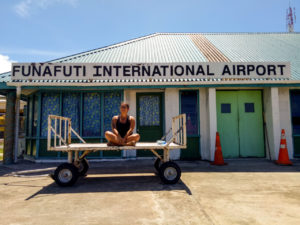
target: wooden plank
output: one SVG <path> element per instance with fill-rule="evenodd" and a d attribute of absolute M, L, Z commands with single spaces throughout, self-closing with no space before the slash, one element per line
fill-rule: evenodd
<path fill-rule="evenodd" d="M 67 130 L 68 134 L 68 144 L 71 144 L 71 122 L 69 119 L 68 124 L 68 132 Z"/>
<path fill-rule="evenodd" d="M 154 149 L 150 149 L 151 152 L 161 160 L 162 160 L 162 158 Z"/>
<path fill-rule="evenodd" d="M 47 145 L 47 149 L 50 150 L 51 150 L 51 119 L 52 118 L 48 117 L 48 132 Z"/>
<path fill-rule="evenodd" d="M 73 132 L 79 139 L 81 141 L 84 143 L 86 143 L 80 136 L 73 128 L 71 128 L 71 132 Z"/>
<path fill-rule="evenodd" d="M 56 134 L 57 128 L 57 120 L 55 117 L 54 122 L 55 120 L 54 127 L 54 149 L 56 146 L 56 142 L 57 132 Z"/>
<path fill-rule="evenodd" d="M 62 120 L 60 117 L 59 122 L 59 136 L 60 136 L 59 140 L 59 144 L 60 146 L 62 141 L 61 140 L 61 133 L 62 129 L 61 131 L 62 124 Z"/>
<path fill-rule="evenodd" d="M 186 123 L 186 114 L 183 114 L 183 130 L 184 140 L 183 144 L 185 147 L 186 149 L 187 143 L 187 138 Z"/>

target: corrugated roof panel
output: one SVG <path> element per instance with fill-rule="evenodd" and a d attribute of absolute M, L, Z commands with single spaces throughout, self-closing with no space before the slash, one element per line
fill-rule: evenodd
<path fill-rule="evenodd" d="M 139 39 L 132 41 L 128 43 L 120 44 L 115 47 L 114 46 L 92 51 L 74 56 L 64 58 L 52 61 L 53 62 L 86 62 L 93 63 L 97 62 L 106 63 L 125 63 L 138 62 L 143 63 L 147 62 L 151 63 L 158 62 L 162 63 L 167 62 L 202 62 L 207 61 L 203 55 L 192 42 L 188 35 L 166 34 L 155 34 L 157 35 L 152 35 L 147 38 Z"/>
<path fill-rule="evenodd" d="M 232 61 L 239 62 L 262 61 L 287 61 L 291 62 L 291 71 L 293 80 L 300 80 L 300 35 L 297 33 L 265 33 L 259 34 L 251 33 L 239 34 L 204 34 L 207 39 L 213 44 L 225 55 Z"/>
<path fill-rule="evenodd" d="M 120 43 L 106 47 L 85 52 L 51 61 L 51 62 L 88 63 L 156 63 L 205 62 L 209 61 L 189 36 L 194 35 L 204 35 L 209 42 L 201 42 L 204 48 L 211 44 L 216 47 L 218 51 L 214 51 L 207 49 L 212 58 L 218 57 L 217 52 L 224 55 L 231 61 L 235 62 L 278 61 L 287 61 L 291 62 L 292 80 L 300 80 L 300 33 L 175 33 L 158 33 Z M 0 74 L 0 82 L 6 82 L 10 80 L 10 73 Z"/>

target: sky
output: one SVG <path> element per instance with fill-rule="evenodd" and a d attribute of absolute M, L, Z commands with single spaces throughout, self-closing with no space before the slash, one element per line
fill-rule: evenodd
<path fill-rule="evenodd" d="M 0 0 L 0 73 L 10 71 L 11 62 L 43 62 L 89 50 L 102 47 L 135 38 L 158 32 L 286 32 L 286 10 L 290 4 L 296 8 L 296 14 L 299 18 L 295 25 L 295 31 L 300 33 L 300 0 L 189 0 L 68 0 Z"/>

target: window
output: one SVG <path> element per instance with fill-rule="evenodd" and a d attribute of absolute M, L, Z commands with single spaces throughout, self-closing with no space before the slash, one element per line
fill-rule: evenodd
<path fill-rule="evenodd" d="M 121 102 L 121 94 L 118 92 L 111 92 L 109 93 L 104 93 L 104 97 L 103 95 L 104 101 L 103 99 L 104 105 L 104 116 L 103 114 L 104 120 L 104 132 L 110 130 L 111 130 L 111 120 L 114 115 L 118 115 L 119 113 L 119 109 Z"/>
<path fill-rule="evenodd" d="M 231 104 L 227 103 L 222 103 L 221 106 L 221 113 L 231 113 Z"/>
<path fill-rule="evenodd" d="M 42 96 L 42 113 L 41 120 L 42 118 L 41 131 L 41 135 L 42 137 L 46 137 L 48 132 L 47 130 L 48 126 L 48 115 L 52 114 L 53 115 L 59 115 L 60 111 L 59 109 L 60 103 L 59 105 L 60 99 L 60 95 L 57 93 L 44 93 Z"/>
<path fill-rule="evenodd" d="M 65 93 L 64 95 L 63 93 L 62 106 L 63 106 L 62 113 L 64 117 L 72 118 L 71 119 L 72 127 L 79 135 L 80 121 L 80 94 L 76 93 Z M 73 137 L 74 136 L 76 135 L 72 133 Z"/>
<path fill-rule="evenodd" d="M 83 96 L 83 133 L 82 131 L 83 136 L 100 136 L 101 134 L 101 126 L 100 128 L 101 122 L 101 97 L 100 93 L 84 93 Z"/>
<path fill-rule="evenodd" d="M 254 113 L 255 109 L 254 111 L 254 103 L 245 103 L 245 112 L 248 113 Z"/>
<path fill-rule="evenodd" d="M 72 92 L 60 94 L 61 93 L 42 93 L 41 118 L 41 137 L 47 137 L 48 121 L 48 115 L 61 115 L 70 118 L 72 122 L 72 127 L 80 136 L 80 134 L 84 137 L 97 137 L 102 136 L 101 131 L 103 127 L 103 131 L 111 130 L 111 120 L 113 116 L 119 114 L 119 108 L 121 101 L 121 93 L 116 91 L 102 93 L 100 92 Z M 35 99 L 33 98 L 29 102 L 28 109 L 31 113 L 27 113 L 32 125 L 35 117 L 34 110 Z M 64 129 L 64 124 L 62 124 L 62 129 Z M 71 135 L 75 138 L 75 133 Z M 82 131 L 80 129 L 82 123 Z M 60 98 L 62 102 L 60 103 Z"/>
<path fill-rule="evenodd" d="M 139 97 L 139 120 L 140 126 L 159 126 L 160 124 L 160 97 L 156 95 L 145 95 Z"/>

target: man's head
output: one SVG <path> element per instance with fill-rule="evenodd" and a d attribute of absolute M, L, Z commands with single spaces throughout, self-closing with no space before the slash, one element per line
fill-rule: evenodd
<path fill-rule="evenodd" d="M 129 110 L 129 104 L 128 104 L 124 102 L 122 102 L 120 106 L 120 110 L 121 114 L 127 114 Z"/>

